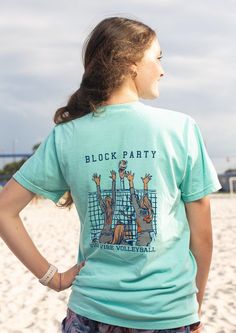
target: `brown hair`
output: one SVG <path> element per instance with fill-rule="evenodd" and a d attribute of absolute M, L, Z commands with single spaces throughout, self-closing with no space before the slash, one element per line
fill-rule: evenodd
<path fill-rule="evenodd" d="M 156 35 L 155 31 L 146 25 L 136 20 L 122 17 L 110 17 L 101 21 L 92 31 L 87 38 L 83 46 L 83 56 L 84 72 L 80 86 L 71 96 L 66 106 L 59 108 L 54 115 L 54 121 L 57 125 L 83 116 L 91 112 L 96 113 L 96 108 L 103 105 L 112 94 L 114 90 L 120 87 L 128 76 L 134 77 L 134 73 L 130 67 L 135 63 L 141 61 L 144 54 L 145 50 L 149 48 Z M 59 205 L 59 207 L 71 207 L 73 200 L 69 191 L 64 203 Z"/>

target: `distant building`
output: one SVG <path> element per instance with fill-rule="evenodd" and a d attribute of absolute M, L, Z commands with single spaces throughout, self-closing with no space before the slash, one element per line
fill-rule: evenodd
<path fill-rule="evenodd" d="M 222 192 L 230 192 L 230 179 L 231 177 L 235 177 L 236 179 L 236 169 L 228 169 L 230 170 L 226 170 L 223 174 L 218 174 L 218 177 L 222 187 L 223 188 L 219 191 Z M 233 191 L 236 192 L 236 181 L 233 181 Z"/>

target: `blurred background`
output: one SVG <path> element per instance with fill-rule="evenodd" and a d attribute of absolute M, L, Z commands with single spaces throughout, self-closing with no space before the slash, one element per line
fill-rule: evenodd
<path fill-rule="evenodd" d="M 236 177 L 236 95 L 234 91 L 236 84 L 236 22 L 235 18 L 236 4 L 234 0 L 183 1 L 157 0 L 84 1 L 46 0 L 37 1 L 27 0 L 0 0 L 0 101 L 0 184 L 6 181 L 6 175 L 12 174 L 36 148 L 54 126 L 53 115 L 58 108 L 66 104 L 69 97 L 79 87 L 83 72 L 82 53 L 82 46 L 85 39 L 98 22 L 109 16 L 125 16 L 142 21 L 156 31 L 163 54 L 162 63 L 165 73 L 160 83 L 160 97 L 155 100 L 142 101 L 147 104 L 190 114 L 197 122 L 200 128 L 209 154 L 217 171 L 224 191 L 229 192 L 229 177 Z M 65 314 L 68 291 L 58 294 L 39 286 L 38 282 L 13 255 L 9 256 L 9 250 L 2 241 L 0 247 L 1 252 L 0 271 L 4 270 L 5 278 L 0 283 L 1 290 L 0 309 L 0 331 L 4 333 L 45 332 L 59 332 L 60 321 Z M 216 230 L 214 236 L 216 248 L 203 310 L 203 319 L 206 323 L 206 333 L 236 333 L 234 292 L 236 287 L 235 280 L 236 269 L 235 264 L 236 249 L 233 241 L 236 230 L 236 198 L 222 196 L 212 200 L 212 216 Z M 63 268 L 74 263 L 78 240 L 77 219 L 75 211 L 63 217 L 64 221 L 58 226 L 55 209 L 50 203 L 40 205 L 27 208 L 22 215 L 36 244 L 47 254 L 49 247 L 53 245 L 49 259 Z M 42 219 L 45 223 L 47 239 L 41 243 Z M 24 283 L 19 287 L 16 282 L 22 279 L 24 274 Z M 57 227 L 57 238 L 51 242 Z M 69 251 L 74 255 L 66 256 Z M 35 297 L 29 300 L 28 295 Z M 61 228 L 65 220 L 67 224 Z M 12 155 L 6 159 L 6 154 Z M 69 225 L 70 218 L 73 222 Z"/>
<path fill-rule="evenodd" d="M 219 174 L 229 169 L 236 169 L 236 128 L 235 95 L 233 90 L 236 85 L 235 67 L 236 63 L 235 51 L 236 47 L 235 40 L 236 31 L 235 14 L 236 5 L 234 0 L 218 1 L 190 1 L 148 0 L 144 2 L 140 0 L 124 1 L 88 1 L 84 3 L 77 1 L 33 1 L 27 0 L 11 1 L 0 1 L 0 25 L 1 29 L 0 42 L 0 80 L 1 85 L 0 96 L 1 103 L 0 154 L 32 153 L 32 147 L 46 136 L 53 125 L 52 117 L 57 108 L 66 104 L 69 97 L 79 86 L 83 74 L 82 53 L 82 44 L 93 27 L 102 19 L 109 16 L 126 16 L 144 21 L 156 31 L 163 53 L 162 62 L 165 72 L 160 84 L 160 97 L 154 101 L 146 100 L 145 103 L 171 109 L 189 114 L 197 121 L 200 127 L 210 156 Z M 0 157 L 0 169 L 7 160 Z"/>

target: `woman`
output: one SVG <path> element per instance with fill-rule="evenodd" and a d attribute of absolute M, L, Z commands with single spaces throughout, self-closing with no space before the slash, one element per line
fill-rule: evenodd
<path fill-rule="evenodd" d="M 85 69 L 80 87 L 70 98 L 67 105 L 56 111 L 54 118 L 56 125 L 34 154 L 13 176 L 0 193 L 0 229 L 2 238 L 13 252 L 41 283 L 57 291 L 72 287 L 66 316 L 61 325 L 63 333 L 82 332 L 154 332 L 169 333 L 201 331 L 201 307 L 210 265 L 212 250 L 212 237 L 209 194 L 221 188 L 216 172 L 208 155 L 199 129 L 193 118 L 183 113 L 149 106 L 138 99 L 156 99 L 159 95 L 159 82 L 164 73 L 160 61 L 162 53 L 155 31 L 141 22 L 123 17 L 109 17 L 100 22 L 91 33 L 86 43 L 84 62 Z M 80 219 L 81 229 L 77 264 L 62 274 L 40 254 L 25 230 L 19 216 L 20 211 L 31 201 L 36 193 L 57 202 L 67 192 L 67 200 L 61 206 L 69 208 L 74 201 Z"/>

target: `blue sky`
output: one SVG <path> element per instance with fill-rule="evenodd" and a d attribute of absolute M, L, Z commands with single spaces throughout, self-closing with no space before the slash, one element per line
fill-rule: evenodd
<path fill-rule="evenodd" d="M 30 152 L 33 145 L 41 141 L 48 133 L 54 125 L 52 119 L 57 108 L 66 104 L 69 97 L 79 86 L 83 72 L 82 57 L 82 46 L 85 39 L 96 24 L 107 16 L 125 16 L 143 21 L 156 31 L 163 53 L 162 63 L 165 73 L 160 83 L 160 98 L 144 103 L 178 111 L 191 115 L 198 123 L 210 156 L 218 172 L 222 172 L 229 167 L 236 167 L 236 114 L 235 110 L 236 100 L 233 89 L 236 85 L 235 56 L 236 22 L 235 18 L 236 4 L 235 0 L 215 1 L 151 0 L 111 1 L 54 1 L 10 0 L 0 2 L 0 73 L 1 122 L 0 127 L 0 152 Z M 0 159 L 0 168 L 4 160 Z"/>

